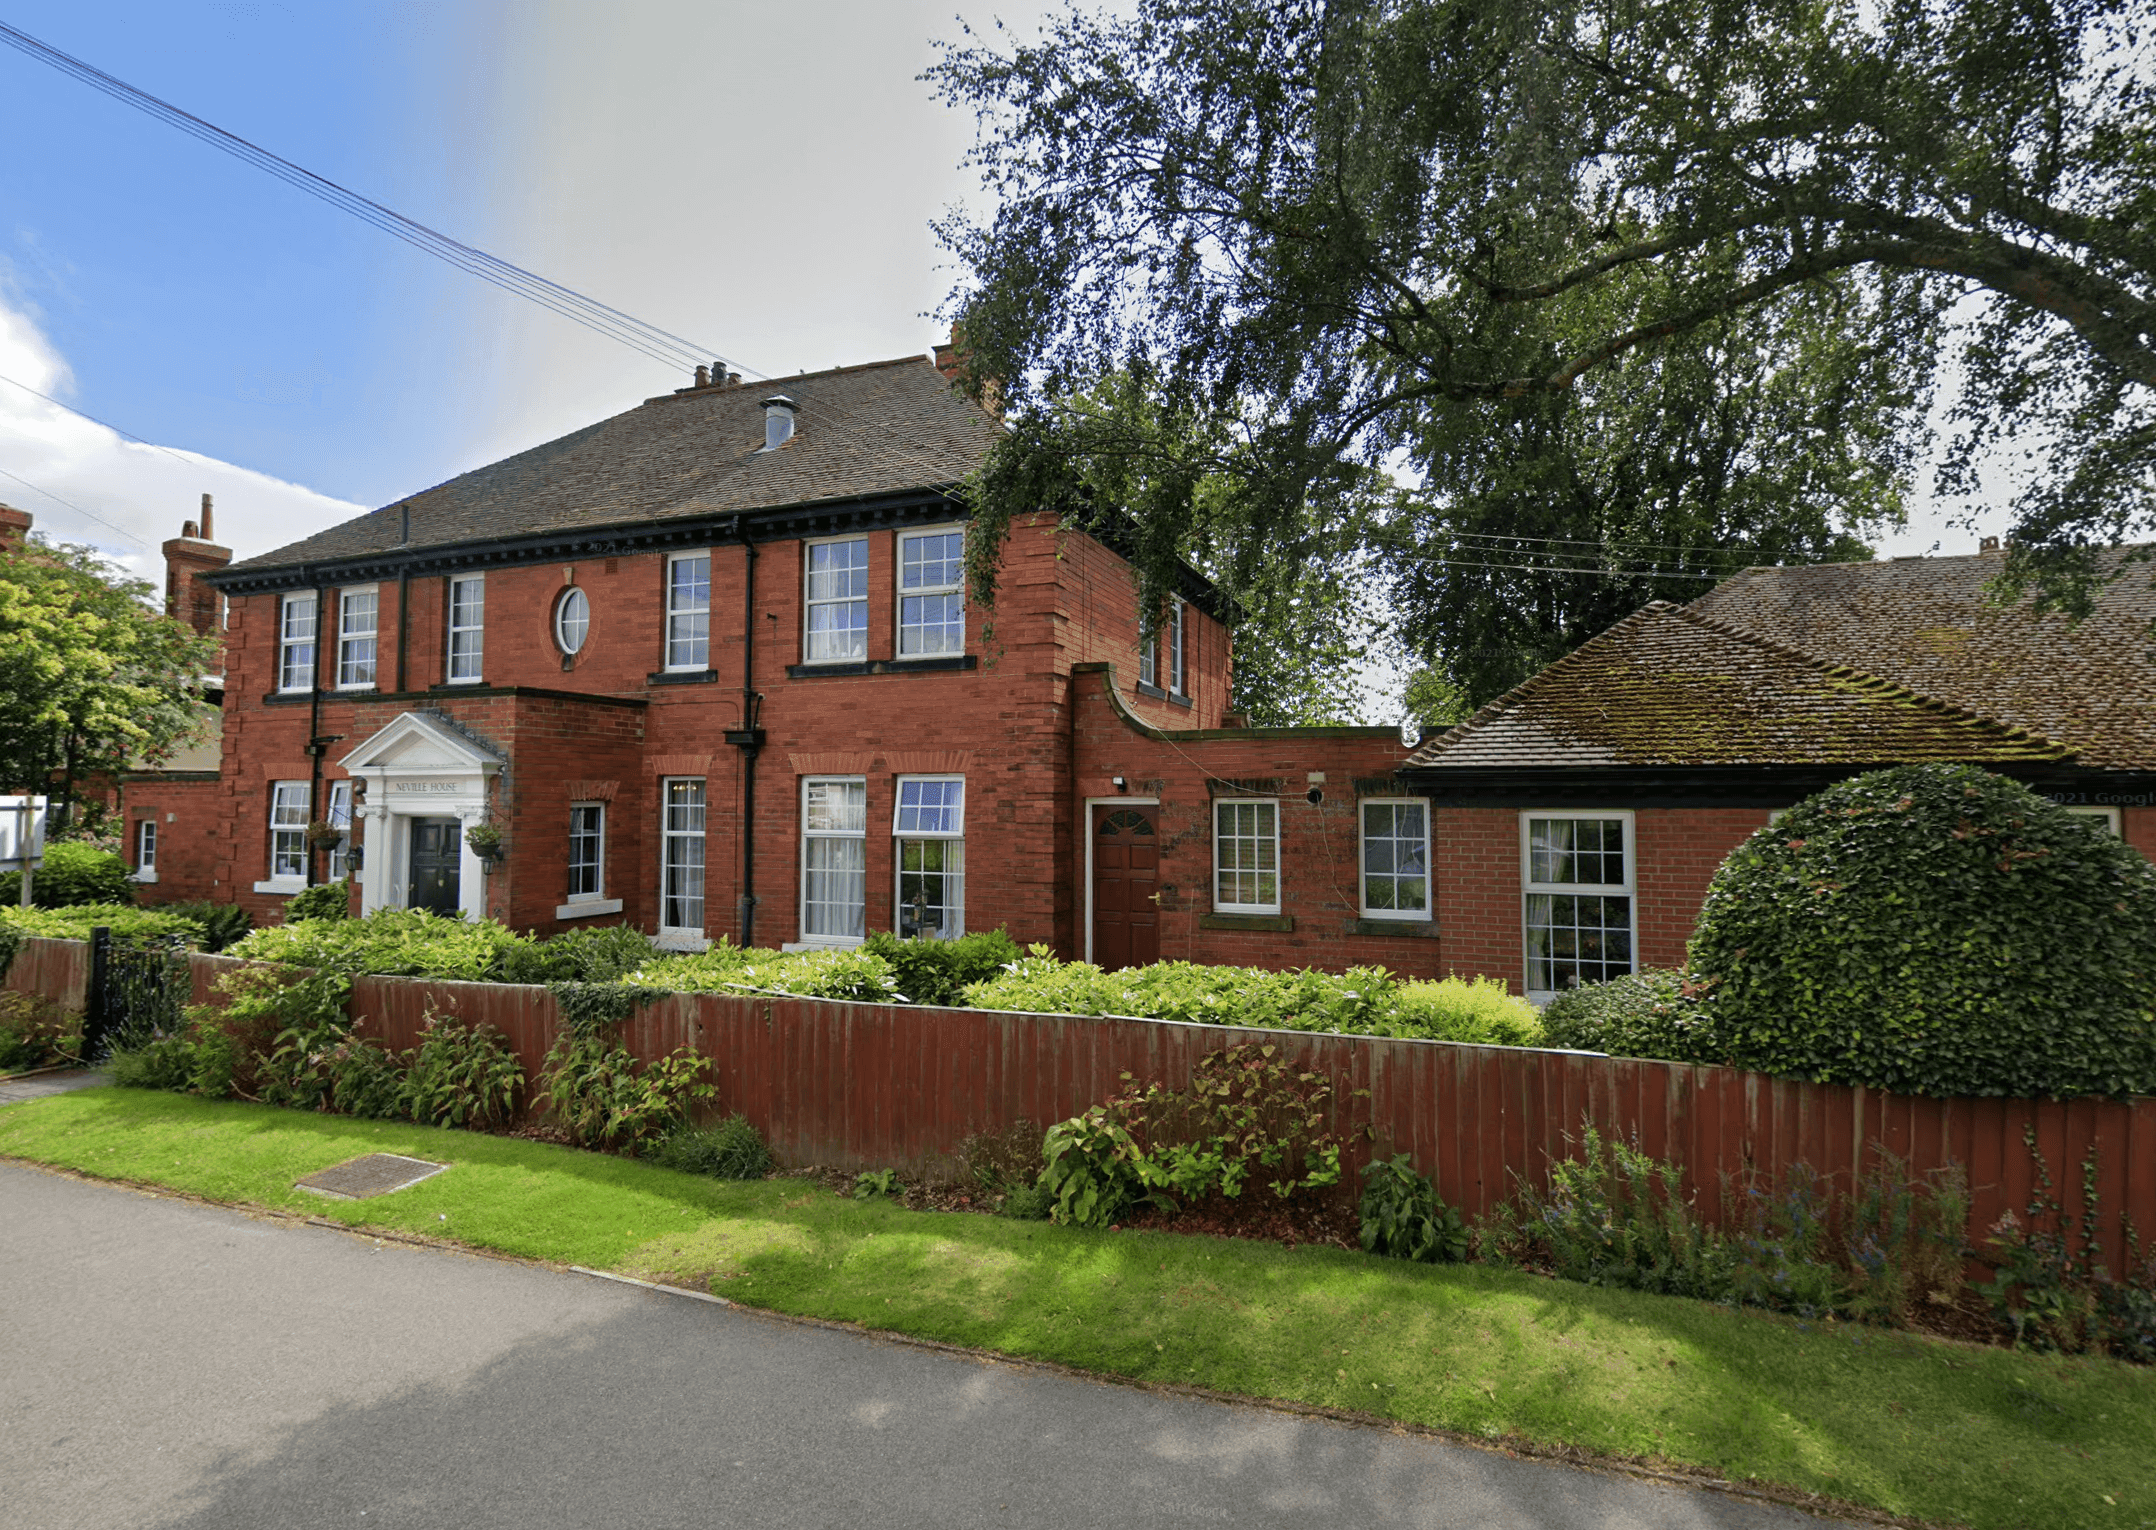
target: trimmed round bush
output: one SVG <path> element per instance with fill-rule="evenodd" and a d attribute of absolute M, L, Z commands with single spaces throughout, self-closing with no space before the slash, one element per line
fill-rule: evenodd
<path fill-rule="evenodd" d="M 2010 780 L 1968 765 L 1902 766 L 1853 778 L 1803 802 L 1731 853 L 1710 886 L 1689 950 L 1712 1059 L 1774 1074 L 1938 1096 L 2121 1096 L 2156 1092 L 2156 867 L 2097 823 L 2071 814 Z"/>
<path fill-rule="evenodd" d="M 1546 1046 L 1604 1053 L 1615 1056 L 1689 1062 L 1715 1060 L 1704 1055 L 1697 1017 L 1682 992 L 1683 974 L 1674 971 L 1649 970 L 1571 989 L 1559 994 L 1544 1009 L 1541 1016 Z"/>

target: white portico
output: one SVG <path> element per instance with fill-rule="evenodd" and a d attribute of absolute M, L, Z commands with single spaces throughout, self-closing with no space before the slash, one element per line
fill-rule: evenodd
<path fill-rule="evenodd" d="M 382 908 L 453 906 L 475 921 L 486 916 L 487 893 L 484 863 L 464 842 L 464 830 L 487 816 L 492 778 L 505 767 L 503 758 L 432 715 L 407 711 L 342 758 L 343 769 L 367 784 L 357 816 L 365 826 L 360 884 L 363 914 Z"/>

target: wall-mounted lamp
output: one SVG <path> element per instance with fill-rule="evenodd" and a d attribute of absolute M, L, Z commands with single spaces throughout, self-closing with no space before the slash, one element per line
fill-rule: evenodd
<path fill-rule="evenodd" d="M 1124 776 L 1116 776 L 1111 778 L 1112 784 L 1119 793 L 1125 793 L 1129 790 L 1127 780 Z"/>

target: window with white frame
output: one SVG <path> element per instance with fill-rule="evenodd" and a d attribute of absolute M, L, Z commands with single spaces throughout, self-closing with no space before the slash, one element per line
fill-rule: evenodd
<path fill-rule="evenodd" d="M 865 925 L 865 781 L 860 778 L 808 778 L 803 780 L 801 940 L 805 943 L 842 944 L 861 940 Z"/>
<path fill-rule="evenodd" d="M 588 636 L 590 621 L 590 609 L 588 597 L 580 587 L 570 587 L 561 596 L 555 609 L 554 634 L 558 649 L 563 655 L 573 657 L 580 652 Z"/>
<path fill-rule="evenodd" d="M 1430 851 L 1429 810 L 1427 799 L 1365 799 L 1361 804 L 1361 908 L 1364 918 L 1384 920 L 1427 920 L 1431 917 L 1429 878 Z"/>
<path fill-rule="evenodd" d="M 676 555 L 668 562 L 666 670 L 673 671 L 705 669 L 709 667 L 710 563 L 708 553 Z"/>
<path fill-rule="evenodd" d="M 1185 604 L 1179 599 L 1169 601 L 1169 620 L 1167 632 L 1167 689 L 1171 695 L 1181 697 L 1187 694 L 1185 664 Z"/>
<path fill-rule="evenodd" d="M 376 684 L 378 619 L 378 596 L 375 587 L 368 587 L 340 591 L 337 686 L 341 689 L 372 687 Z"/>
<path fill-rule="evenodd" d="M 329 880 L 338 880 L 348 876 L 352 868 L 351 850 L 354 830 L 353 797 L 353 784 L 350 779 L 330 781 L 327 810 L 325 821 L 344 835 L 344 839 L 328 852 L 326 871 Z"/>
<path fill-rule="evenodd" d="M 963 531 L 903 532 L 899 538 L 899 631 L 898 652 L 901 657 L 922 657 L 963 654 L 965 646 L 963 586 Z"/>
<path fill-rule="evenodd" d="M 270 836 L 270 877 L 273 881 L 303 883 L 306 877 L 306 833 L 311 803 L 311 784 L 306 781 L 281 781 L 273 783 L 269 826 Z"/>
<path fill-rule="evenodd" d="M 1214 804 L 1214 911 L 1222 913 L 1278 914 L 1281 909 L 1278 850 L 1278 803 L 1272 799 L 1217 799 Z"/>
<path fill-rule="evenodd" d="M 484 580 L 481 575 L 450 579 L 447 680 L 451 683 L 478 683 L 482 677 L 484 645 Z"/>
<path fill-rule="evenodd" d="M 2115 807 L 2069 807 L 2065 809 L 2068 814 L 2104 826 L 2114 837 L 2121 834 L 2121 811 Z"/>
<path fill-rule="evenodd" d="M 313 688 L 316 665 L 316 596 L 311 593 L 286 595 L 282 600 L 279 642 L 279 691 L 304 691 Z"/>
<path fill-rule="evenodd" d="M 1140 684 L 1158 687 L 1158 661 L 1159 635 L 1156 623 L 1150 620 L 1142 620 L 1140 625 L 1138 679 Z"/>
<path fill-rule="evenodd" d="M 1542 1000 L 1572 988 L 1633 972 L 1634 919 L 1630 814 L 1522 814 L 1522 834 L 1526 983 L 1530 996 Z"/>
<path fill-rule="evenodd" d="M 808 543 L 806 550 L 806 568 L 804 660 L 811 663 L 863 660 L 867 655 L 869 543 L 865 537 Z"/>
<path fill-rule="evenodd" d="M 154 877 L 156 871 L 158 823 L 154 818 L 145 818 L 138 821 L 136 835 L 136 868 L 138 875 L 145 874 Z"/>
<path fill-rule="evenodd" d="M 953 939 L 963 934 L 964 786 L 963 777 L 902 777 L 898 780 L 895 816 L 898 933 L 904 938 Z"/>
<path fill-rule="evenodd" d="M 706 784 L 704 778 L 665 778 L 662 782 L 662 887 L 660 924 L 663 931 L 701 933 L 704 928 L 706 847 Z"/>
<path fill-rule="evenodd" d="M 604 863 L 605 807 L 603 803 L 578 803 L 571 806 L 569 834 L 566 902 L 572 903 L 596 901 L 604 897 L 603 867 Z"/>

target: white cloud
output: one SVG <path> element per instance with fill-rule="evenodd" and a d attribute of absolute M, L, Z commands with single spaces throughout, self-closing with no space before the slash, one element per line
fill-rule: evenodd
<path fill-rule="evenodd" d="M 65 360 L 46 340 L 32 313 L 0 301 L 0 379 L 0 426 L 0 500 L 35 515 L 37 529 L 55 540 L 94 544 L 126 569 L 161 586 L 165 572 L 157 547 L 198 514 L 202 493 L 214 494 L 216 539 L 244 558 L 282 546 L 369 508 L 184 449 L 142 444 L 35 395 L 70 398 L 74 381 Z"/>

